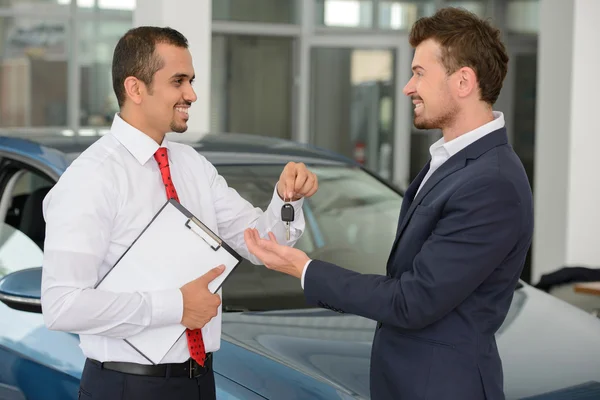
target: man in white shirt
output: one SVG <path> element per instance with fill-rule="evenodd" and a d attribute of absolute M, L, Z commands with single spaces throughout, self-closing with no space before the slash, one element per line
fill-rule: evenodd
<path fill-rule="evenodd" d="M 503 115 L 492 110 L 507 71 L 508 58 L 498 30 L 471 13 L 460 9 L 446 8 L 416 22 L 410 33 L 410 43 L 415 49 L 412 68 L 413 75 L 403 92 L 414 100 L 414 125 L 421 129 L 441 129 L 444 137 L 430 147 L 431 159 L 407 189 L 402 204 L 396 237 L 388 260 L 386 276 L 362 275 L 319 260 L 311 260 L 302 252 L 259 237 L 255 230 L 249 229 L 245 235 L 249 249 L 269 267 L 300 278 L 309 303 L 341 312 L 349 312 L 378 321 L 371 357 L 371 398 L 381 400 L 394 399 L 504 400 L 502 366 L 494 336 L 505 318 L 530 245 L 533 231 L 532 193 L 523 166 L 508 142 Z"/>
<path fill-rule="evenodd" d="M 273 230 L 279 241 L 293 247 L 305 227 L 302 211 L 303 198 L 312 196 L 318 188 L 317 177 L 302 164 L 287 163 L 274 189 L 272 201 L 266 211 L 255 208 L 231 189 L 210 163 L 189 146 L 167 141 L 166 132 L 186 132 L 189 106 L 197 99 L 193 89 L 194 71 L 186 38 L 172 28 L 140 27 L 131 30 L 122 37 L 115 48 L 113 62 L 113 84 L 120 108 L 109 133 L 92 145 L 73 162 L 43 201 L 46 231 L 42 289 L 43 314 L 47 328 L 80 334 L 82 352 L 87 356 L 80 387 L 80 398 L 111 399 L 215 399 L 215 387 L 212 365 L 212 353 L 220 347 L 221 319 L 220 295 L 209 292 L 207 285 L 223 271 L 217 266 L 207 274 L 179 288 L 152 292 L 116 293 L 93 289 L 137 237 L 168 198 L 177 200 L 240 254 L 256 264 L 261 262 L 247 251 L 243 235 L 246 228 L 255 228 L 264 234 Z M 175 344 L 159 365 L 153 365 L 124 340 L 149 328 L 180 323 L 187 328 L 186 334 Z M 295 211 L 295 218 L 290 227 L 290 240 L 286 240 L 286 225 L 280 220 L 284 199 L 290 199 Z"/>

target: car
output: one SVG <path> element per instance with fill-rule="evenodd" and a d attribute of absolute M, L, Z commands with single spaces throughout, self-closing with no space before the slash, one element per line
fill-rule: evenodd
<path fill-rule="evenodd" d="M 376 322 L 357 316 L 307 306 L 298 280 L 244 261 L 223 286 L 223 324 L 221 349 L 213 356 L 218 399 L 369 399 L 369 371 L 371 346 Z M 0 139 L 0 399 L 76 399 L 84 360 L 76 334 L 47 330 L 41 314 L 40 288 L 45 226 L 41 209 L 43 198 L 74 158 L 96 138 L 46 136 L 35 140 L 6 136 Z M 385 274 L 385 264 L 394 238 L 403 192 L 351 160 L 325 150 L 284 140 L 241 134 L 207 134 L 192 146 L 214 164 L 230 185 L 254 205 L 265 209 L 282 168 L 289 161 L 305 162 L 319 177 L 320 190 L 303 204 L 307 229 L 296 245 L 311 257 L 331 262 L 362 273 Z M 503 364 L 506 399 L 579 399 L 600 398 L 600 320 L 564 302 L 521 281 L 516 289 L 510 310 L 496 337 Z"/>

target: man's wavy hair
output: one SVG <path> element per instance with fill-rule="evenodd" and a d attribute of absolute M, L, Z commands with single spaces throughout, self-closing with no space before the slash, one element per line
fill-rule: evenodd
<path fill-rule="evenodd" d="M 502 40 L 500 31 L 492 26 L 488 21 L 483 20 L 474 14 L 463 9 L 449 7 L 438 10 L 433 16 L 419 19 L 413 26 L 408 39 L 413 49 L 425 40 L 433 39 L 440 45 L 442 50 L 441 61 L 449 75 L 464 67 L 469 67 L 474 70 L 478 80 L 481 100 L 493 105 L 499 96 L 507 71 L 509 58 Z"/>

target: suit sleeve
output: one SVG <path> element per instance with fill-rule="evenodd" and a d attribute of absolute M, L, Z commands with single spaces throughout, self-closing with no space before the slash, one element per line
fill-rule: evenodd
<path fill-rule="evenodd" d="M 468 182 L 454 193 L 443 208 L 439 221 L 413 261 L 412 269 L 402 274 L 400 279 L 377 275 L 362 275 L 322 261 L 311 261 L 305 276 L 305 295 L 309 303 L 340 310 L 406 329 L 420 329 L 437 321 L 456 307 L 480 285 L 503 261 L 517 244 L 521 221 L 521 206 L 514 186 L 504 178 L 497 176 L 491 177 L 487 176 Z"/>

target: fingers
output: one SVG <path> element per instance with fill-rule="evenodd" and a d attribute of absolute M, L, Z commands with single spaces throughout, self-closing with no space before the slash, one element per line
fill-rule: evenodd
<path fill-rule="evenodd" d="M 291 162 L 286 165 L 283 171 L 280 181 L 283 181 L 284 185 L 284 200 L 291 200 L 294 196 L 294 192 L 296 176 L 296 163 Z"/>
<path fill-rule="evenodd" d="M 299 194 L 300 193 L 305 197 L 310 197 L 315 194 L 318 188 L 318 183 L 317 176 L 313 173 L 309 172 L 306 180 L 303 187 L 299 190 Z"/>
<path fill-rule="evenodd" d="M 269 261 L 276 257 L 280 258 L 283 246 L 279 245 L 273 233 L 269 232 L 270 240 L 261 239 L 256 229 L 247 229 L 244 233 L 245 239 L 249 252 L 255 256 L 267 265 Z"/>
<path fill-rule="evenodd" d="M 283 171 L 280 178 L 279 184 L 283 185 L 283 191 L 278 187 L 278 193 L 283 193 L 282 197 L 286 200 L 296 200 L 302 197 L 309 197 L 316 193 L 318 186 L 317 176 L 309 170 L 304 163 L 297 163 L 291 162 L 286 165 Z"/>
<path fill-rule="evenodd" d="M 270 240 L 278 244 L 277 237 L 276 239 L 275 235 L 271 232 L 268 233 Z"/>
<path fill-rule="evenodd" d="M 279 244 L 278 243 L 276 238 L 273 233 L 269 232 L 269 234 L 270 240 L 262 239 L 260 239 L 260 247 L 264 250 L 272 253 L 278 256 L 278 257 L 282 257 L 283 253 L 283 252 L 286 247 Z"/>
<path fill-rule="evenodd" d="M 215 309 L 215 313 L 214 315 L 215 317 L 218 311 L 218 308 L 221 304 L 221 297 L 217 294 L 213 294 L 211 297 L 211 301 L 212 305 Z"/>
<path fill-rule="evenodd" d="M 309 171 L 308 171 L 303 163 L 298 163 L 300 164 L 296 164 L 296 169 L 294 185 L 294 194 L 298 193 L 303 194 L 302 189 L 307 181 L 309 177 Z"/>
<path fill-rule="evenodd" d="M 249 228 L 244 230 L 244 239 L 248 247 L 249 246 L 253 245 L 252 231 L 253 230 Z"/>
<path fill-rule="evenodd" d="M 257 247 L 259 246 L 260 237 L 257 230 L 249 228 L 244 231 L 244 237 L 246 242 L 248 246 Z"/>
<path fill-rule="evenodd" d="M 225 266 L 223 265 L 219 265 L 206 273 L 199 278 L 197 279 L 199 280 L 206 284 L 206 286 L 224 272 L 225 268 Z"/>
<path fill-rule="evenodd" d="M 258 232 L 254 229 L 246 229 L 244 232 L 244 236 L 246 244 L 250 253 L 262 260 L 264 257 L 264 251 L 261 247 L 259 243 L 260 237 L 258 236 Z"/>
<path fill-rule="evenodd" d="M 276 236 L 272 232 L 268 232 L 268 237 L 269 235 L 270 240 L 262 239 L 259 234 L 257 229 L 248 228 L 244 232 L 244 236 L 247 243 L 253 246 L 260 247 L 264 248 L 272 244 L 279 246 Z"/>

